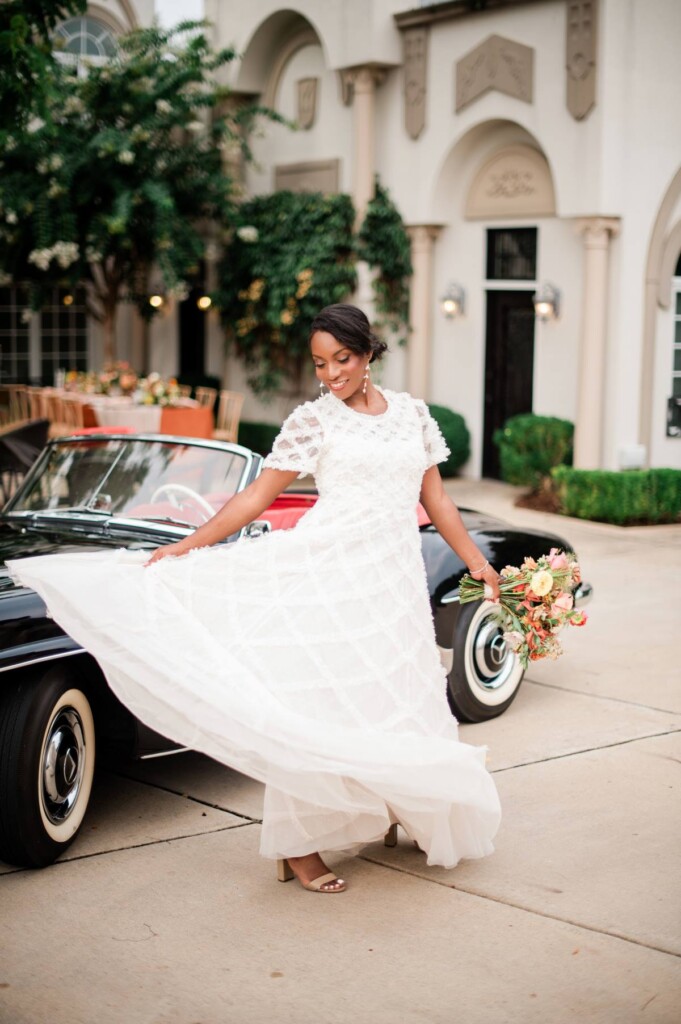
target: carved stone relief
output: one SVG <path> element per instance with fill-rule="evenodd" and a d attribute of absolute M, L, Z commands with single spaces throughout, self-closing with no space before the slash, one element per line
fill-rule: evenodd
<path fill-rule="evenodd" d="M 296 119 L 298 127 L 307 130 L 313 126 L 316 116 L 317 93 L 318 87 L 318 78 L 314 77 L 309 77 L 298 80 L 297 85 L 297 115 Z"/>
<path fill-rule="evenodd" d="M 340 163 L 338 159 L 322 161 L 315 161 L 275 166 L 274 173 L 274 191 L 289 190 L 295 192 L 310 192 L 337 193 L 339 187 Z"/>
<path fill-rule="evenodd" d="M 585 118 L 595 104 L 596 70 L 596 52 L 597 0 L 569 0 L 567 7 L 566 50 L 567 87 L 566 92 L 566 101 L 569 112 L 577 121 Z"/>
<path fill-rule="evenodd" d="M 405 30 L 403 34 L 405 126 L 408 134 L 412 139 L 418 139 L 425 125 L 427 81 L 428 35 L 427 26 Z"/>
<path fill-rule="evenodd" d="M 469 190 L 464 214 L 469 219 L 504 217 L 549 216 L 555 214 L 555 198 L 550 170 L 544 156 L 538 151 L 528 146 L 518 145 L 505 148 L 497 152 L 480 167 Z"/>
<path fill-rule="evenodd" d="M 456 112 L 488 91 L 494 89 L 531 104 L 533 96 L 533 49 L 497 35 L 492 35 L 485 41 L 456 63 L 456 87 L 455 106 Z"/>

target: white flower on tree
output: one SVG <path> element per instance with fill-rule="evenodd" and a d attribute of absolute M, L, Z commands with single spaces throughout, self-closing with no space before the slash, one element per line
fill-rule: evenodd
<path fill-rule="evenodd" d="M 257 242 L 259 237 L 258 230 L 255 226 L 247 225 L 238 229 L 236 233 L 240 240 L 246 243 L 253 243 Z"/>

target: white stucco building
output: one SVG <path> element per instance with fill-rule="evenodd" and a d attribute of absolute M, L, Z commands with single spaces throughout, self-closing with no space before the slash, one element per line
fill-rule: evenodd
<path fill-rule="evenodd" d="M 576 423 L 576 464 L 583 467 L 681 466 L 681 118 L 677 99 L 681 92 L 681 4 L 676 0 L 457 0 L 409 7 L 409 0 L 261 0 L 195 0 L 194 9 L 156 0 L 157 14 L 166 21 L 203 11 L 212 22 L 216 45 L 233 44 L 242 57 L 229 68 L 234 92 L 266 103 L 301 125 L 298 131 L 271 124 L 253 143 L 257 164 L 246 169 L 247 191 L 262 194 L 278 187 L 347 191 L 363 211 L 378 173 L 410 229 L 413 261 L 410 344 L 388 355 L 383 382 L 462 412 L 472 433 L 473 453 L 464 471 L 473 476 L 497 473 L 492 431 L 514 412 L 528 411 L 565 417 Z M 219 327 L 213 317 L 207 329 L 206 370 L 220 374 L 228 387 L 243 389 L 243 374 L 235 360 L 224 361 Z M 171 314 L 154 326 L 152 346 L 160 371 L 175 372 L 181 340 L 177 324 Z M 91 5 L 90 16 L 144 24 L 152 17 L 152 2 L 114 1 Z M 558 316 L 545 322 L 536 318 L 532 296 L 548 283 L 558 290 Z M 464 293 L 464 312 L 448 319 L 440 302 L 453 283 Z M 244 417 L 276 420 L 285 409 L 262 407 L 249 396 Z M 365 303 L 371 294 L 365 281 L 358 300 Z"/>

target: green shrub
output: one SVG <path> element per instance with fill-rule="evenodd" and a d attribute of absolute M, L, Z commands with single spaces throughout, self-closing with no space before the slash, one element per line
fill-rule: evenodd
<path fill-rule="evenodd" d="M 449 408 L 429 403 L 428 408 L 431 414 L 436 421 L 451 452 L 450 457 L 439 466 L 442 477 L 451 477 L 455 475 L 460 467 L 466 462 L 470 455 L 470 435 L 463 417 Z"/>
<path fill-rule="evenodd" d="M 539 488 L 543 479 L 549 476 L 553 467 L 563 464 L 571 465 L 574 427 L 571 422 L 553 417 L 541 416 L 529 413 L 516 416 L 508 420 L 502 429 L 495 431 L 493 441 L 499 447 L 501 478 L 508 483 L 528 486 L 535 490 Z"/>
<path fill-rule="evenodd" d="M 271 451 L 274 440 L 281 429 L 280 425 L 258 422 L 241 421 L 239 425 L 238 438 L 238 443 L 264 456 Z"/>
<path fill-rule="evenodd" d="M 658 469 L 617 471 L 583 470 L 560 466 L 553 470 L 552 476 L 563 514 L 579 518 L 602 521 L 620 525 L 636 523 L 652 523 L 675 522 L 681 515 L 681 470 L 664 468 Z"/>

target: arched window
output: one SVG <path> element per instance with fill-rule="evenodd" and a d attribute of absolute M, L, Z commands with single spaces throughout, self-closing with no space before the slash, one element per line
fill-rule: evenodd
<path fill-rule="evenodd" d="M 55 35 L 58 45 L 55 55 L 60 62 L 81 68 L 91 64 L 106 64 L 116 52 L 115 37 L 111 29 L 102 22 L 91 16 L 69 18 L 55 29 Z"/>

